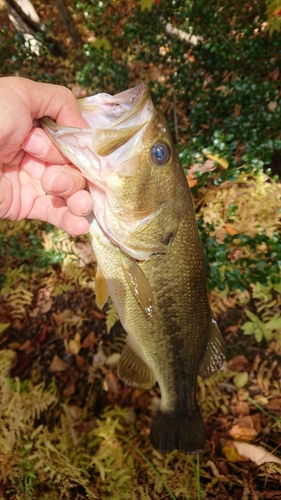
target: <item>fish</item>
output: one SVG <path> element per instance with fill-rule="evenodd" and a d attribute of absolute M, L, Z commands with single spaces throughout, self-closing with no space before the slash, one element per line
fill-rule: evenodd
<path fill-rule="evenodd" d="M 90 228 L 90 235 L 97 264 L 95 287 L 97 305 L 102 308 L 110 296 L 127 335 L 117 370 L 118 376 L 128 385 L 148 389 L 158 384 L 161 394 L 159 407 L 152 419 L 150 433 L 151 444 L 159 452 L 166 453 L 176 450 L 185 454 L 197 454 L 203 450 L 205 443 L 204 423 L 196 397 L 197 376 L 209 377 L 221 368 L 224 358 L 224 341 L 210 307 L 207 288 L 206 261 L 198 230 L 191 192 L 173 142 L 166 118 L 154 107 L 148 86 L 142 84 L 112 96 L 103 93 L 81 99 L 78 103 L 82 115 L 90 127 L 83 129 L 59 126 L 47 116 L 42 119 L 41 124 L 58 149 L 79 169 L 87 181 L 94 205 Z"/>

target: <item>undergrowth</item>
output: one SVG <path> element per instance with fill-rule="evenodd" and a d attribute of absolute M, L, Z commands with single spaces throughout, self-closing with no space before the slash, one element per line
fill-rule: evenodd
<path fill-rule="evenodd" d="M 0 355 L 0 413 L 1 417 L 0 436 L 0 482 L 8 486 L 9 496 L 6 498 L 17 499 L 51 498 L 58 500 L 66 498 L 65 493 L 79 487 L 86 499 L 108 498 L 112 500 L 127 499 L 149 499 L 166 498 L 166 493 L 172 498 L 193 498 L 198 488 L 196 477 L 196 457 L 186 457 L 175 452 L 165 455 L 151 450 L 148 440 L 148 424 L 138 423 L 134 425 L 128 423 L 128 409 L 123 409 L 117 406 L 106 408 L 97 419 L 94 415 L 92 409 L 73 406 L 62 400 L 55 384 L 33 384 L 31 380 L 21 381 L 17 378 L 11 379 L 8 375 L 15 356 L 12 350 L 1 350 Z M 229 376 L 221 373 L 218 378 L 225 381 Z M 213 390 L 218 382 L 213 379 L 212 384 Z"/>

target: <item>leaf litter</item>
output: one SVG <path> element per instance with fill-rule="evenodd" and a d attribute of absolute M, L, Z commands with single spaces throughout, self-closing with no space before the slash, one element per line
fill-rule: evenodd
<path fill-rule="evenodd" d="M 244 336 L 241 330 L 224 325 L 225 312 L 233 314 L 237 300 L 225 302 L 224 312 L 218 318 L 222 329 L 227 331 L 228 361 L 217 375 L 205 381 L 199 378 L 198 395 L 205 421 L 207 444 L 200 458 L 200 475 L 196 477 L 196 457 L 186 457 L 176 452 L 162 456 L 150 447 L 149 440 L 149 427 L 152 414 L 159 403 L 159 393 L 157 387 L 146 391 L 125 386 L 116 376 L 116 368 L 125 337 L 113 306 L 108 304 L 103 312 L 96 309 L 94 298 L 94 282 L 95 264 L 85 257 L 85 244 L 62 234 L 56 241 L 57 250 L 64 248 L 63 263 L 49 264 L 44 271 L 34 270 L 27 276 L 22 268 L 16 277 L 9 271 L 0 296 L 3 323 L 11 321 L 1 334 L 0 376 L 3 380 L 2 389 L 2 401 L 11 400 L 8 410 L 2 406 L 1 418 L 10 423 L 3 428 L 1 438 L 4 469 L 0 467 L 0 478 L 7 498 L 14 500 L 17 496 L 17 481 L 23 482 L 28 470 L 32 470 L 34 478 L 33 491 L 49 494 L 57 488 L 68 493 L 58 494 L 53 498 L 75 498 L 83 490 L 83 498 L 193 498 L 198 498 L 198 486 L 202 498 L 238 499 L 242 498 L 277 498 L 280 490 L 280 460 L 281 428 L 280 391 L 281 369 L 273 344 L 264 344 L 262 350 L 252 337 Z M 23 284 L 28 293 L 22 295 L 15 322 L 14 313 Z M 8 259 L 9 268 L 18 266 L 18 258 Z M 17 224 L 6 222 L 10 231 L 17 230 Z M 246 484 L 251 486 L 252 496 L 246 496 Z M 26 469 L 20 469 L 23 454 L 25 458 Z M 55 473 L 56 477 L 54 488 L 49 484 Z M 34 396 L 34 400 L 26 398 L 26 391 Z M 11 426 L 16 417 L 17 427 Z M 80 267 L 74 266 L 79 259 Z M 9 372 L 11 379 L 5 379 Z M 81 259 L 78 251 L 81 247 Z"/>

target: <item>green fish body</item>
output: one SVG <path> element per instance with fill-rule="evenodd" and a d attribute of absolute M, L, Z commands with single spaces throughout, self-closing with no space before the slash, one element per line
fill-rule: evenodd
<path fill-rule="evenodd" d="M 47 117 L 42 120 L 43 127 L 57 146 L 81 171 L 88 180 L 94 203 L 94 216 L 90 231 L 93 248 L 97 260 L 96 295 L 97 303 L 101 308 L 110 296 L 117 310 L 122 324 L 128 336 L 119 362 L 118 375 L 127 384 L 148 388 L 158 382 L 161 392 L 161 403 L 152 421 L 150 436 L 152 445 L 160 452 L 169 452 L 175 449 L 187 454 L 201 452 L 204 446 L 204 427 L 200 409 L 196 400 L 197 375 L 208 377 L 219 369 L 223 361 L 223 340 L 210 308 L 207 291 L 205 258 L 199 235 L 190 191 L 181 165 L 173 145 L 166 120 L 154 107 L 147 86 L 142 85 L 113 96 L 101 94 L 80 101 L 81 112 L 91 129 L 75 129 L 58 126 Z"/>

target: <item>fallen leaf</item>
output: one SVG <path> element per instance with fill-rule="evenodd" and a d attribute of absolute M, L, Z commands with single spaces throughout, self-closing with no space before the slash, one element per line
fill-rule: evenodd
<path fill-rule="evenodd" d="M 249 367 L 249 363 L 248 359 L 244 356 L 242 355 L 238 355 L 228 362 L 228 367 L 229 369 L 237 372 L 241 372 L 246 371 Z"/>
<path fill-rule="evenodd" d="M 53 312 L 52 317 L 54 321 L 57 326 L 61 326 L 65 321 L 65 320 L 70 319 L 72 315 L 72 311 L 68 309 L 67 309 L 60 313 L 54 313 Z"/>
<path fill-rule="evenodd" d="M 191 188 L 195 186 L 198 182 L 198 180 L 197 179 L 192 177 L 192 175 L 188 174 L 186 177 L 188 184 L 189 187 Z"/>
<path fill-rule="evenodd" d="M 26 322 L 25 318 L 24 320 L 18 319 L 16 319 L 12 321 L 11 326 L 14 329 L 18 331 L 22 330 L 25 326 Z"/>
<path fill-rule="evenodd" d="M 246 461 L 249 459 L 241 455 L 240 454 L 237 449 L 234 445 L 234 442 L 229 440 L 226 443 L 223 447 L 222 445 L 222 451 L 229 462 Z"/>
<path fill-rule="evenodd" d="M 94 332 L 92 332 L 94 331 L 90 332 L 84 340 L 83 339 L 82 346 L 84 348 L 88 348 L 93 346 L 96 342 L 96 336 Z"/>
<path fill-rule="evenodd" d="M 205 153 L 205 156 L 210 159 L 213 160 L 221 166 L 222 168 L 227 169 L 229 165 L 228 160 L 227 162 L 226 158 L 222 158 L 217 154 L 213 154 Z"/>
<path fill-rule="evenodd" d="M 106 365 L 112 368 L 117 366 L 121 355 L 119 354 L 121 353 L 113 353 L 108 357 L 106 361 Z"/>
<path fill-rule="evenodd" d="M 250 411 L 249 405 L 247 402 L 239 401 L 234 405 L 231 405 L 231 410 L 234 416 L 242 416 L 249 415 Z"/>
<path fill-rule="evenodd" d="M 98 352 L 93 357 L 93 367 L 96 368 L 103 366 L 105 364 L 107 357 L 103 349 L 102 345 L 99 345 L 98 348 Z"/>
<path fill-rule="evenodd" d="M 273 398 L 270 400 L 269 401 L 267 406 L 267 410 L 281 412 L 281 397 L 276 397 L 278 398 Z"/>
<path fill-rule="evenodd" d="M 20 349 L 21 345 L 19 342 L 13 341 L 15 342 L 10 342 L 8 345 L 9 349 L 15 350 Z"/>
<path fill-rule="evenodd" d="M 48 330 L 48 326 L 49 325 L 45 324 L 42 329 L 40 333 L 34 339 L 34 341 L 35 343 L 40 345 L 41 344 L 46 340 Z"/>
<path fill-rule="evenodd" d="M 68 345 L 68 349 L 70 353 L 75 355 L 78 354 L 81 348 L 81 336 L 79 332 L 77 332 L 74 337 L 74 338 L 69 340 Z"/>
<path fill-rule="evenodd" d="M 267 107 L 269 111 L 274 112 L 274 111 L 278 105 L 279 104 L 275 101 L 270 101 Z"/>
<path fill-rule="evenodd" d="M 108 396 L 112 403 L 118 399 L 120 390 L 120 385 L 118 377 L 113 373 L 108 372 L 105 376 L 104 380 L 103 381 L 103 389 L 109 393 Z"/>
<path fill-rule="evenodd" d="M 107 316 L 105 314 L 100 312 L 93 309 L 89 312 L 89 315 L 90 317 L 99 319 L 103 319 Z"/>
<path fill-rule="evenodd" d="M 237 424 L 235 424 L 229 431 L 229 435 L 235 438 L 236 439 L 243 439 L 249 441 L 253 440 L 257 435 L 258 434 L 256 430 L 252 427 L 244 426 Z"/>
<path fill-rule="evenodd" d="M 81 267 L 85 266 L 85 265 L 90 263 L 93 259 L 93 250 L 91 244 L 88 242 L 77 242 L 73 244 L 73 252 L 77 255 L 78 259 L 78 266 Z"/>
<path fill-rule="evenodd" d="M 33 346 L 32 345 L 31 340 L 27 339 L 20 347 L 19 350 L 22 351 L 28 351 L 33 350 Z"/>
<path fill-rule="evenodd" d="M 233 382 L 234 384 L 237 388 L 241 388 L 243 387 L 247 384 L 249 379 L 248 372 L 240 372 L 233 378 Z"/>
<path fill-rule="evenodd" d="M 276 463 L 281 464 L 281 459 L 275 456 L 264 448 L 263 447 L 254 445 L 244 442 L 233 441 L 234 446 L 240 455 L 244 457 L 249 459 L 258 465 L 261 465 L 267 462 L 272 462 Z"/>
<path fill-rule="evenodd" d="M 71 384 L 65 388 L 64 388 L 63 392 L 63 396 L 65 397 L 69 397 L 73 395 L 75 391 L 76 387 L 74 383 Z"/>
<path fill-rule="evenodd" d="M 56 372 L 63 371 L 69 368 L 69 365 L 62 360 L 57 354 L 55 354 L 51 363 L 49 367 L 49 371 L 53 373 Z"/>
<path fill-rule="evenodd" d="M 78 406 L 79 405 L 74 405 L 67 407 L 67 409 L 72 418 L 76 420 L 79 420 L 82 416 L 83 409 Z"/>
<path fill-rule="evenodd" d="M 0 323 L 0 333 L 3 333 L 10 325 L 10 323 Z"/>
<path fill-rule="evenodd" d="M 228 223 L 225 224 L 225 229 L 228 234 L 232 236 L 236 235 L 237 233 L 238 235 L 238 231 L 234 229 L 232 225 Z"/>

